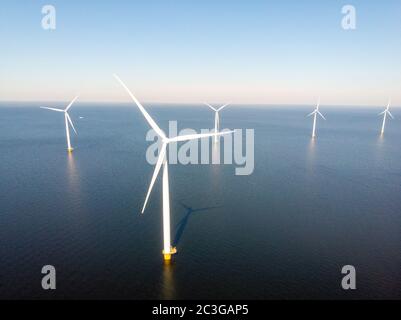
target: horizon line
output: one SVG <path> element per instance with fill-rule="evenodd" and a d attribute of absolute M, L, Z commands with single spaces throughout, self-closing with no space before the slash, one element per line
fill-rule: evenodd
<path fill-rule="evenodd" d="M 297 104 L 291 103 L 236 103 L 234 102 L 229 104 L 232 106 L 238 106 L 261 107 L 275 107 L 284 106 L 282 107 L 299 106 L 301 107 L 306 106 L 314 106 L 316 103 L 301 103 Z M 153 105 L 161 105 L 194 106 L 203 105 L 205 102 L 170 102 L 144 101 L 141 103 L 147 104 L 149 108 Z M 35 103 L 39 104 L 48 103 L 64 103 L 68 100 L 0 100 L 0 104 L 11 103 Z M 330 103 L 326 104 L 321 104 L 321 106 L 332 107 L 375 107 L 379 108 L 381 107 L 385 107 L 385 104 L 381 105 L 374 104 L 333 104 Z M 94 100 L 92 101 L 88 100 L 86 101 L 77 101 L 77 104 L 117 104 L 121 105 L 136 104 L 131 101 L 98 101 Z M 400 108 L 401 105 L 392 105 L 391 108 Z M 214 102 L 211 104 L 219 104 L 222 102 Z"/>

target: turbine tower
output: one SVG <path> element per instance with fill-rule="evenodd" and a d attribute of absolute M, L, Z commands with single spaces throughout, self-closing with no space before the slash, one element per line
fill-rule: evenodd
<path fill-rule="evenodd" d="M 67 148 L 68 152 L 72 152 L 73 150 L 73 148 L 71 146 L 70 138 L 69 125 L 70 124 L 76 135 L 77 133 L 74 126 L 72 121 L 68 113 L 68 111 L 76 100 L 78 99 L 78 96 L 76 96 L 65 109 L 61 109 L 45 107 L 40 107 L 40 108 L 54 111 L 58 112 L 62 112 L 64 113 L 65 123 L 66 132 L 67 144 Z"/>
<path fill-rule="evenodd" d="M 152 128 L 161 138 L 163 143 L 160 151 L 153 175 L 150 184 L 145 200 L 141 213 L 144 213 L 148 200 L 157 177 L 160 170 L 163 164 L 163 175 L 162 179 L 163 197 L 163 237 L 164 243 L 162 252 L 165 261 L 171 261 L 171 256 L 177 252 L 176 248 L 172 247 L 171 243 L 170 222 L 170 206 L 169 183 L 167 152 L 168 143 L 174 142 L 185 141 L 232 133 L 234 131 L 219 133 L 184 135 L 179 136 L 172 138 L 168 138 L 147 112 L 143 106 L 118 76 L 114 74 L 114 76 L 127 92 L 136 104 L 147 121 Z"/>
<path fill-rule="evenodd" d="M 320 102 L 320 97 L 319 99 L 315 110 L 306 116 L 308 117 L 312 115 L 314 116 L 313 119 L 313 125 L 312 134 L 312 138 L 315 138 L 316 136 L 316 129 L 317 115 L 320 115 L 325 121 L 326 119 L 319 110 Z"/>
<path fill-rule="evenodd" d="M 206 105 L 212 109 L 214 112 L 215 110 L 215 121 L 214 132 L 217 133 L 219 132 L 220 121 L 219 116 L 219 111 L 223 110 L 225 107 L 229 105 L 229 103 L 226 104 L 217 109 L 210 105 L 211 104 L 205 103 L 205 105 Z M 216 134 L 214 141 L 215 139 L 215 143 L 217 143 L 218 139 L 217 135 Z"/>
<path fill-rule="evenodd" d="M 391 105 L 391 101 L 390 98 L 388 104 L 386 108 L 383 112 L 379 113 L 379 115 L 382 115 L 383 113 L 383 121 L 381 131 L 381 135 L 385 134 L 384 133 L 386 121 L 387 115 L 388 114 L 393 120 L 394 118 L 390 111 L 389 112 L 390 103 Z"/>

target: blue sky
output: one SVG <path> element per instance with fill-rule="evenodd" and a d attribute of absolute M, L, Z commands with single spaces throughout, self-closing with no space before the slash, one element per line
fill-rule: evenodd
<path fill-rule="evenodd" d="M 128 101 L 128 97 L 112 76 L 115 72 L 122 78 L 141 100 L 159 102 L 220 102 L 274 104 L 313 104 L 320 94 L 323 104 L 362 105 L 384 105 L 390 95 L 395 105 L 401 105 L 401 0 L 374 1 L 370 0 L 344 1 L 295 0 L 273 1 L 242 0 L 198 1 L 173 0 L 145 1 L 86 1 L 70 0 L 66 1 L 2 0 L 0 6 L 0 100 L 69 100 L 78 92 L 82 101 Z M 47 32 L 41 28 L 42 5 L 53 4 L 57 11 L 57 30 Z M 347 4 L 355 5 L 357 15 L 357 30 L 346 31 L 341 28 L 341 8 Z"/>

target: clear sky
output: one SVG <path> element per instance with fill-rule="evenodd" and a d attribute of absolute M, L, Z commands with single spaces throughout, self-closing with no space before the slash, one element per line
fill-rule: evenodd
<path fill-rule="evenodd" d="M 111 75 L 116 72 L 143 102 L 219 102 L 277 104 L 313 104 L 320 94 L 323 104 L 362 105 L 384 105 L 390 95 L 394 104 L 401 106 L 401 0 L 345 0 L 341 1 L 301 0 L 250 1 L 242 0 L 141 0 L 88 1 L 76 0 L 0 0 L 0 100 L 70 100 L 78 92 L 82 101 L 128 101 L 127 95 Z M 42 5 L 53 4 L 57 11 L 57 28 L 53 31 L 46 31 L 41 28 Z M 357 15 L 356 30 L 342 30 L 342 7 L 347 4 L 355 5 Z"/>

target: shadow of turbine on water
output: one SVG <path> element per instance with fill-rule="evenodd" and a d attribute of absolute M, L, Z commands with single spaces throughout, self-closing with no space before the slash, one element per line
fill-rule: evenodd
<path fill-rule="evenodd" d="M 178 223 L 176 227 L 177 229 L 175 237 L 173 242 L 174 246 L 178 245 L 181 239 L 190 218 L 194 213 L 198 213 L 200 212 L 207 211 L 219 208 L 221 208 L 221 206 L 206 207 L 194 209 L 193 207 L 188 206 L 181 202 L 180 201 L 180 205 L 186 210 L 186 212 L 184 216 Z"/>

